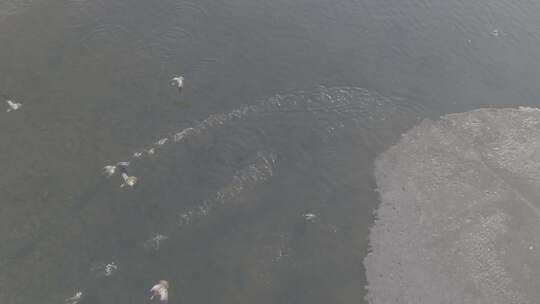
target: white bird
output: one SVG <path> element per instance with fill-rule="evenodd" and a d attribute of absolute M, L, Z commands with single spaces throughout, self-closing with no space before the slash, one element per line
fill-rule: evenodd
<path fill-rule="evenodd" d="M 103 173 L 106 177 L 110 177 L 116 173 L 117 168 L 119 168 L 119 171 L 122 172 L 127 172 L 127 165 L 128 167 L 130 163 L 128 162 L 119 162 L 115 165 L 108 165 L 103 168 Z"/>
<path fill-rule="evenodd" d="M 130 176 L 125 173 L 121 173 L 123 180 L 124 178 L 124 183 L 119 187 L 125 187 L 126 185 L 131 187 L 135 187 L 137 183 L 137 177 L 133 176 Z"/>
<path fill-rule="evenodd" d="M 13 101 L 8 99 L 9 100 L 6 100 L 7 105 L 8 103 L 9 109 L 6 110 L 6 112 L 9 112 L 17 110 L 23 105 L 20 103 L 13 102 Z"/>
<path fill-rule="evenodd" d="M 173 77 L 171 80 L 171 84 L 174 86 L 176 86 L 180 94 L 182 90 L 184 85 L 184 77 L 182 76 L 176 76 L 178 77 Z"/>
<path fill-rule="evenodd" d="M 105 276 L 111 276 L 118 268 L 114 261 L 109 264 L 106 265 L 104 271 Z"/>
<path fill-rule="evenodd" d="M 137 177 L 133 176 L 129 176 L 127 173 L 127 167 L 129 164 L 129 162 L 118 162 L 117 167 L 124 181 L 124 183 L 119 187 L 125 187 L 126 185 L 131 187 L 135 187 L 137 183 Z"/>
<path fill-rule="evenodd" d="M 108 165 L 103 168 L 103 174 L 107 177 L 111 177 L 116 171 L 116 166 Z"/>
<path fill-rule="evenodd" d="M 314 221 L 319 217 L 315 214 L 311 213 L 307 213 L 302 216 L 307 220 L 305 221 L 310 221 L 310 222 Z"/>
<path fill-rule="evenodd" d="M 150 298 L 151 301 L 155 298 L 153 297 L 159 296 L 160 304 L 167 304 L 168 302 L 168 290 L 169 286 L 168 282 L 164 280 L 160 280 L 157 284 L 153 286 L 150 290 L 153 294 Z"/>
<path fill-rule="evenodd" d="M 80 303 L 78 302 L 82 299 L 83 293 L 79 291 L 75 293 L 75 295 L 65 300 L 66 303 L 71 304 L 75 304 Z"/>
<path fill-rule="evenodd" d="M 150 239 L 146 241 L 145 247 L 153 247 L 155 250 L 159 250 L 161 242 L 167 240 L 168 238 L 167 236 L 160 234 L 156 234 L 155 236 Z"/>

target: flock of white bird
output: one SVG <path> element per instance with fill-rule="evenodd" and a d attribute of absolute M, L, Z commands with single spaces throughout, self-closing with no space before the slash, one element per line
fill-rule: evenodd
<path fill-rule="evenodd" d="M 119 186 L 122 187 L 128 186 L 133 188 L 137 185 L 138 179 L 137 177 L 128 175 L 127 169 L 130 163 L 123 161 L 124 162 L 119 162 L 115 165 L 108 165 L 104 167 L 103 171 L 106 177 L 110 177 L 114 175 L 118 171 L 123 179 L 123 183 Z M 182 76 L 178 76 L 171 79 L 171 84 L 177 88 L 180 94 L 183 90 L 185 78 Z M 158 145 L 163 145 L 169 139 L 165 138 L 157 142 Z M 145 152 L 149 154 L 154 154 L 155 152 L 154 147 Z M 136 153 L 132 156 L 138 157 L 142 156 L 142 153 Z"/>
<path fill-rule="evenodd" d="M 126 161 L 116 162 L 116 165 L 108 165 L 103 168 L 103 173 L 107 178 L 111 177 L 117 173 L 119 173 L 123 181 L 120 187 L 128 187 L 132 188 L 137 187 L 138 177 L 128 175 L 128 169 L 130 162 Z M 160 304 L 168 304 L 168 297 L 169 283 L 165 280 L 161 280 L 149 290 L 151 294 L 150 301 L 158 300 Z M 10 112 L 18 110 L 22 107 L 21 103 L 14 102 L 8 95 L 1 95 L 0 96 L 4 98 L 8 108 L 5 112 Z M 183 89 L 185 80 L 183 76 L 179 76 L 171 78 L 171 84 L 177 88 L 179 93 L 181 93 Z M 65 300 L 65 304 L 78 304 L 84 297 L 84 293 L 81 291 L 77 291 L 73 296 Z M 160 242 L 166 240 L 168 237 L 158 234 L 155 237 L 148 241 L 152 247 L 154 247 L 157 251 L 159 248 Z M 105 266 L 105 275 L 109 276 L 119 267 L 113 262 Z M 307 213 L 303 215 L 306 221 L 311 222 L 317 221 L 318 217 L 312 213 Z M 158 141 L 156 145 L 160 146 L 165 144 L 169 138 L 165 138 Z M 154 147 L 144 152 L 150 155 L 155 153 Z M 142 153 L 134 153 L 133 157 L 137 158 L 142 156 Z"/>
<path fill-rule="evenodd" d="M 161 280 L 151 288 L 150 291 L 152 294 L 150 298 L 151 301 L 155 299 L 160 301 L 158 303 L 164 304 L 168 303 L 168 294 L 169 284 L 167 280 Z M 66 304 L 78 304 L 82 300 L 84 296 L 83 292 L 78 291 L 71 297 L 65 300 Z"/>
<path fill-rule="evenodd" d="M 114 165 L 106 165 L 103 169 L 103 173 L 106 177 L 110 177 L 114 175 L 118 172 L 124 181 L 119 187 L 136 187 L 138 181 L 137 177 L 128 175 L 128 168 L 130 162 L 123 161 L 117 163 Z M 168 295 L 169 283 L 165 280 L 161 280 L 150 289 L 151 295 L 150 300 L 153 301 L 154 299 L 159 300 L 160 304 L 168 304 Z M 77 291 L 73 296 L 65 300 L 66 304 L 77 304 L 82 300 L 84 295 L 82 291 Z M 179 93 L 181 93 L 184 85 L 184 76 L 178 76 L 171 79 L 171 84 L 177 88 Z M 15 103 L 7 96 L 3 95 L 9 107 L 8 112 L 19 109 L 22 105 L 19 103 Z M 155 248 L 159 250 L 159 243 L 168 237 L 158 234 L 153 240 L 155 243 Z M 112 268 L 117 269 L 117 265 L 113 263 L 106 266 L 106 276 L 109 276 L 112 272 Z M 158 141 L 157 145 L 163 145 L 167 139 Z M 149 154 L 155 153 L 153 148 L 145 152 Z M 134 155 L 134 157 L 139 157 L 143 154 L 139 155 Z"/>

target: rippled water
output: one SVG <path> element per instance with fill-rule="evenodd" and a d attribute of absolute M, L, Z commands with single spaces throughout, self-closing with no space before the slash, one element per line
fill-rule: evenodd
<path fill-rule="evenodd" d="M 289 1 L 237 1 L 222 3 L 207 1 L 0 1 L 0 91 L 23 105 L 18 111 L 0 112 L 1 163 L 0 262 L 0 303 L 61 303 L 79 290 L 84 292 L 82 303 L 144 303 L 149 288 L 162 278 L 171 283 L 171 303 L 363 303 L 366 280 L 362 262 L 368 251 L 367 237 L 378 201 L 373 175 L 373 159 L 423 118 L 488 106 L 537 105 L 540 92 L 536 83 L 540 72 L 538 4 L 533 2 L 497 1 Z M 120 188 L 120 176 L 103 177 L 102 166 L 130 160 L 129 173 L 140 178 L 137 189 Z M 181 74 L 187 78 L 182 96 L 168 83 L 171 77 Z"/>

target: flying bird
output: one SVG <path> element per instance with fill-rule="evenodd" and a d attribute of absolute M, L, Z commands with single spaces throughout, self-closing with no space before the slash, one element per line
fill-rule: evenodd
<path fill-rule="evenodd" d="M 171 79 L 171 83 L 172 85 L 177 87 L 179 93 L 181 93 L 184 85 L 184 77 L 182 76 L 176 76 L 178 77 L 174 77 Z"/>
<path fill-rule="evenodd" d="M 115 174 L 116 170 L 116 166 L 108 165 L 103 168 L 103 172 L 106 177 L 110 177 Z"/>
<path fill-rule="evenodd" d="M 131 187 L 135 187 L 137 183 L 137 177 L 133 176 L 130 176 L 125 173 L 122 173 L 122 178 L 124 179 L 124 183 L 119 186 L 122 187 L 122 188 L 126 186 L 126 185 Z"/>
<path fill-rule="evenodd" d="M 135 187 L 137 183 L 137 177 L 133 176 L 129 176 L 127 172 L 127 167 L 129 164 L 129 162 L 119 162 L 116 166 L 124 181 L 124 183 L 119 187 L 125 187 L 126 185 L 130 187 Z"/>
<path fill-rule="evenodd" d="M 302 216 L 304 217 L 306 221 L 312 222 L 316 220 L 317 220 L 318 216 L 315 214 L 311 213 L 307 213 Z"/>
<path fill-rule="evenodd" d="M 122 172 L 127 173 L 127 166 L 129 166 L 129 162 L 119 162 L 115 165 L 108 165 L 103 168 L 103 173 L 106 177 L 110 177 L 115 174 L 117 169 L 122 173 Z"/>
<path fill-rule="evenodd" d="M 167 236 L 160 234 L 156 234 L 155 236 L 150 239 L 146 241 L 144 246 L 147 248 L 151 247 L 156 250 L 156 251 L 160 249 L 160 246 L 161 242 L 167 240 L 168 238 Z"/>
<path fill-rule="evenodd" d="M 68 304 L 78 304 L 81 299 L 82 299 L 83 295 L 83 293 L 79 291 L 77 291 L 73 296 L 67 299 L 65 299 L 65 303 Z"/>
<path fill-rule="evenodd" d="M 21 108 L 22 105 L 23 104 L 12 101 L 10 97 L 6 95 L 1 95 L 5 100 L 5 101 L 9 108 L 5 111 L 8 112 L 9 112 L 17 110 L 20 108 Z"/>
<path fill-rule="evenodd" d="M 153 286 L 150 290 L 153 294 L 150 298 L 152 301 L 155 297 L 159 297 L 159 303 L 162 304 L 167 304 L 168 302 L 168 290 L 169 286 L 168 282 L 164 280 L 160 280 L 157 284 Z"/>

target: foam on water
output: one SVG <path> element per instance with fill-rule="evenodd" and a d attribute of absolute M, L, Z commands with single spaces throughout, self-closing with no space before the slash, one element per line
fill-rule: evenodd
<path fill-rule="evenodd" d="M 168 136 L 162 137 L 155 142 L 133 153 L 129 156 L 121 160 L 132 164 L 151 156 L 155 158 L 160 149 L 174 143 L 180 144 L 236 121 L 255 121 L 259 119 L 267 122 L 282 123 L 285 127 L 294 124 L 297 119 L 308 116 L 316 120 L 321 130 L 320 137 L 332 137 L 336 131 L 352 125 L 370 128 L 370 122 L 384 121 L 386 116 L 390 116 L 399 111 L 406 110 L 408 105 L 402 105 L 380 95 L 361 88 L 349 87 L 337 87 L 329 88 L 321 86 L 313 91 L 303 91 L 287 94 L 278 94 L 256 105 L 244 106 L 226 113 L 212 114 L 202 121 Z"/>
<path fill-rule="evenodd" d="M 251 188 L 260 183 L 262 183 L 272 177 L 273 173 L 273 169 L 276 164 L 276 158 L 275 154 L 262 151 L 257 153 L 257 158 L 253 163 L 237 172 L 232 178 L 231 183 L 218 190 L 215 195 L 215 196 L 202 202 L 202 203 L 186 212 L 180 213 L 180 226 L 186 225 L 197 219 L 208 215 L 214 208 L 218 208 L 219 206 L 233 203 L 243 191 Z"/>
<path fill-rule="evenodd" d="M 447 115 L 436 121 L 427 120 L 404 135 L 399 143 L 381 155 L 376 164 L 376 177 L 382 202 L 376 213 L 377 219 L 370 233 L 371 252 L 365 259 L 368 283 L 368 299 L 370 303 L 536 303 L 540 293 L 534 279 L 540 275 L 540 256 L 534 249 L 540 245 L 539 207 L 540 190 L 540 111 L 522 107 L 517 109 L 482 109 L 464 113 Z"/>

